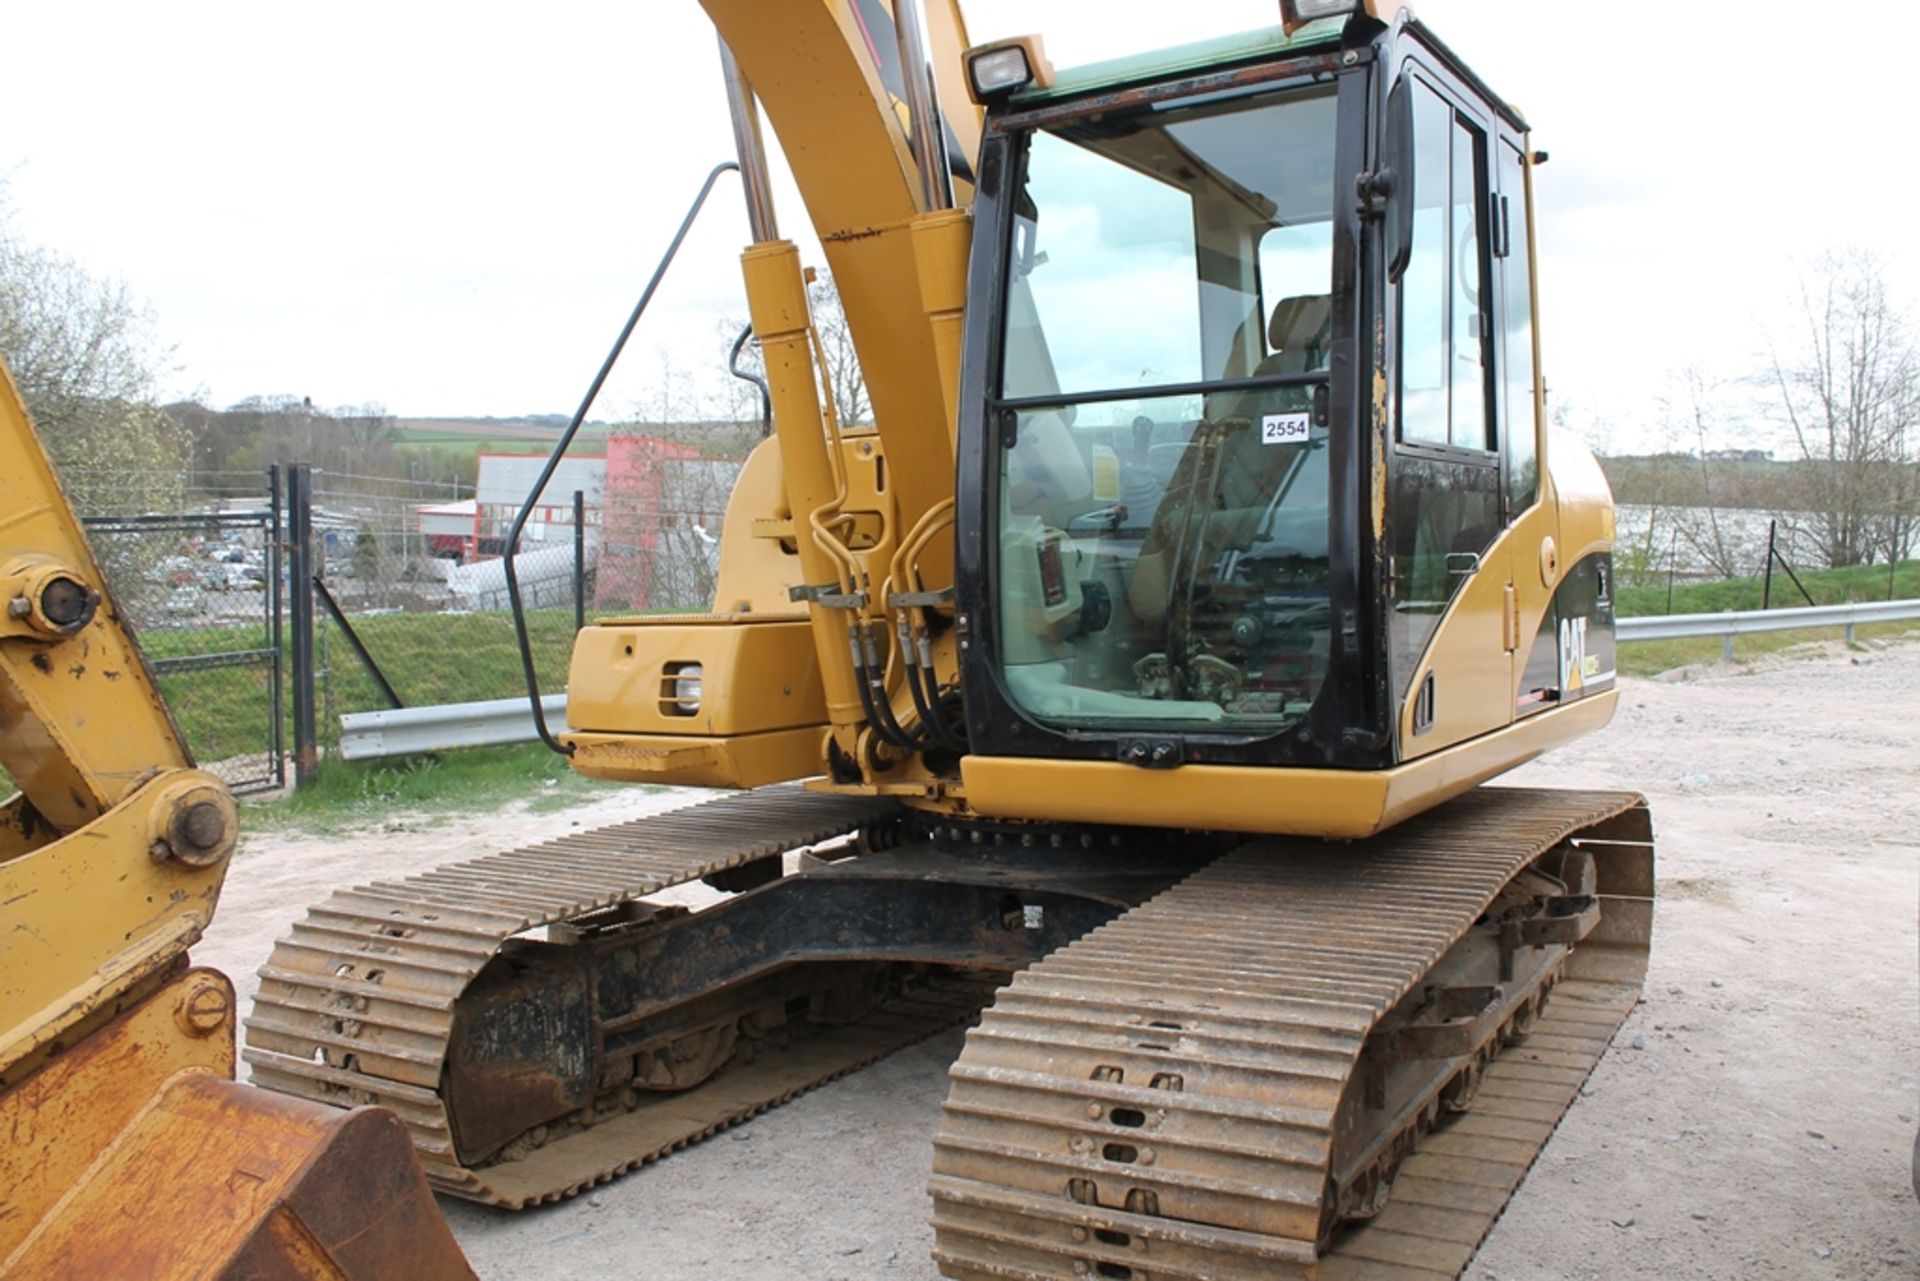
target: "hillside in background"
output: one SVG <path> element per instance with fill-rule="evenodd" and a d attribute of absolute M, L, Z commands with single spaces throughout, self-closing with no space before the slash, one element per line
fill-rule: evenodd
<path fill-rule="evenodd" d="M 440 447 L 459 452 L 538 452 L 550 449 L 570 420 L 566 415 L 534 415 L 517 417 L 440 418 L 436 417 L 393 418 L 395 444 Z M 601 421 L 585 422 L 575 440 L 575 448 L 593 448 L 603 444 L 616 425 Z"/>
<path fill-rule="evenodd" d="M 1606 475 L 1617 503 L 1621 505 L 1737 508 L 1791 510 L 1810 470 L 1818 464 L 1801 461 L 1778 461 L 1756 451 L 1725 451 L 1706 457 L 1683 453 L 1601 456 L 1598 461 Z"/>

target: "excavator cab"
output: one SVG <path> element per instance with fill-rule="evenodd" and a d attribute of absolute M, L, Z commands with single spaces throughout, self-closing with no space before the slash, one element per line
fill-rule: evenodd
<path fill-rule="evenodd" d="M 1383 22 L 1364 12 L 1177 50 L 1090 76 L 1022 79 L 1018 45 L 975 52 L 1015 67 L 985 101 L 960 420 L 958 602 L 966 644 L 967 793 L 984 812 L 1063 819 L 1129 816 L 1164 822 L 1165 789 L 1133 786 L 1139 769 L 1209 768 L 1239 802 L 1186 815 L 1197 824 L 1295 830 L 1360 836 L 1465 789 L 1610 713 L 1612 623 L 1604 488 L 1570 442 L 1565 476 L 1543 480 L 1525 122 L 1407 13 Z"/>

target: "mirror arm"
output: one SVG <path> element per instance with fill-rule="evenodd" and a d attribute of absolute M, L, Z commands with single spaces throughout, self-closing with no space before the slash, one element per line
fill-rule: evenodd
<path fill-rule="evenodd" d="M 1384 216 L 1388 203 L 1396 185 L 1396 176 L 1391 168 L 1384 167 L 1356 175 L 1355 185 L 1359 213 L 1364 218 L 1375 218 Z"/>

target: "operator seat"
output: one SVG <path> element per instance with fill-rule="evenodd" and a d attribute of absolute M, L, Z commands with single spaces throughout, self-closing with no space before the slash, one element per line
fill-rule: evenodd
<path fill-rule="evenodd" d="M 1128 603 L 1136 617 L 1155 624 L 1165 615 L 1173 585 L 1169 579 L 1168 554 L 1177 542 L 1188 503 L 1201 502 L 1209 513 L 1201 534 L 1214 547 L 1247 546 L 1287 467 L 1304 447 L 1261 445 L 1259 419 L 1276 406 L 1275 388 L 1220 393 L 1211 399 L 1207 420 L 1218 425 L 1239 421 L 1216 446 L 1227 454 L 1217 470 L 1216 493 L 1201 495 L 1192 493 L 1201 468 L 1201 451 L 1189 443 L 1181 445 L 1176 466 L 1161 465 L 1165 475 L 1163 496 L 1127 586 Z M 1275 305 L 1268 326 L 1268 353 L 1248 376 L 1255 377 L 1312 372 L 1326 368 L 1332 299 L 1329 294 L 1287 297 Z"/>
<path fill-rule="evenodd" d="M 1304 295 L 1284 299 L 1275 305 L 1268 327 L 1268 342 L 1271 353 L 1256 366 L 1253 376 L 1302 373 L 1326 368 L 1332 299 L 1330 295 Z"/>

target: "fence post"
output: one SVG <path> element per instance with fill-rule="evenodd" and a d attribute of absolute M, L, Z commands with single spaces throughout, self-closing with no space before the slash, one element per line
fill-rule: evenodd
<path fill-rule="evenodd" d="M 309 464 L 293 464 L 287 470 L 287 600 L 291 632 L 292 702 L 294 781 L 296 790 L 310 783 L 318 764 L 315 700 L 315 671 L 311 528 L 312 478 Z"/>
<path fill-rule="evenodd" d="M 1769 519 L 1769 535 L 1764 574 L 1762 610 L 1770 609 L 1771 584 L 1773 573 L 1773 568 L 1776 555 L 1775 544 L 1777 525 L 1777 519 Z"/>
<path fill-rule="evenodd" d="M 287 781 L 285 684 L 287 659 L 284 644 L 282 608 L 285 584 L 282 576 L 285 563 L 286 513 L 281 466 L 276 463 L 267 467 L 269 494 L 269 526 L 266 538 L 264 571 L 268 621 L 268 646 L 272 655 L 270 682 L 271 700 L 272 783 L 277 787 L 284 787 Z"/>
<path fill-rule="evenodd" d="M 1674 582 L 1677 565 L 1677 544 L 1678 532 L 1677 525 L 1670 539 L 1669 562 L 1669 570 L 1665 613 L 1671 615 L 1673 611 L 1673 598 Z M 1648 543 L 1651 544 L 1651 536 Z"/>
<path fill-rule="evenodd" d="M 573 568 L 576 633 L 584 629 L 585 614 L 584 599 L 584 582 L 585 578 L 584 561 L 586 541 L 584 527 L 584 492 L 576 489 L 572 495 L 573 511 L 574 560 Z"/>

